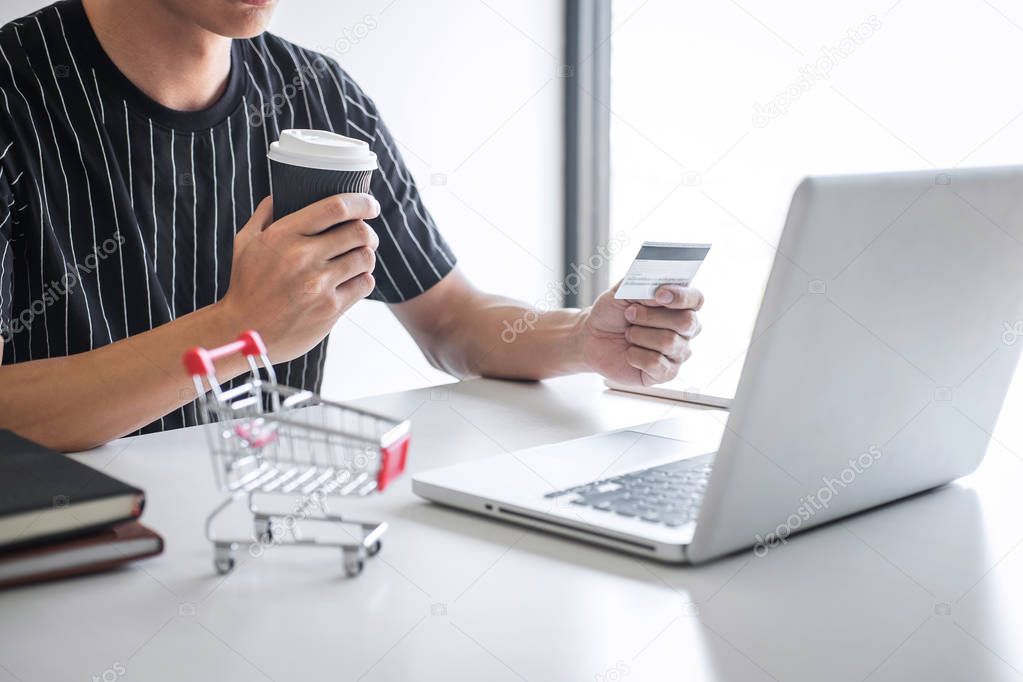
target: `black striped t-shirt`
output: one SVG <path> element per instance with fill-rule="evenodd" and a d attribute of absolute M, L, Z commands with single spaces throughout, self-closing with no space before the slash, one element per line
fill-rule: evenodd
<path fill-rule="evenodd" d="M 150 99 L 118 70 L 99 44 L 79 0 L 65 0 L 0 28 L 0 328 L 4 341 L 2 364 L 81 353 L 151 329 L 221 299 L 228 287 L 234 234 L 243 226 L 260 200 L 270 193 L 268 147 L 284 128 L 324 129 L 368 141 L 379 160 L 371 191 L 381 204 L 381 216 L 371 222 L 380 238 L 372 299 L 402 302 L 430 288 L 453 268 L 455 259 L 425 208 L 395 143 L 372 102 L 334 61 L 269 34 L 233 42 L 230 75 L 224 94 L 208 109 L 192 112 L 173 111 Z M 276 367 L 278 378 L 291 386 L 320 390 L 326 339 L 304 356 Z M 197 417 L 194 404 L 175 411 L 142 430 L 147 432 L 195 424 Z"/>

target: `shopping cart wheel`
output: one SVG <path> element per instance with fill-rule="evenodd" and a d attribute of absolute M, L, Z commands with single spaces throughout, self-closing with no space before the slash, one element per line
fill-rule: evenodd
<path fill-rule="evenodd" d="M 219 575 L 224 575 L 230 572 L 235 567 L 235 562 L 232 547 L 223 545 L 216 545 L 215 550 L 214 565 L 216 570 Z"/>
<path fill-rule="evenodd" d="M 349 550 L 344 550 L 343 555 L 344 570 L 348 577 L 356 577 L 360 575 L 364 568 L 364 560 L 359 551 Z"/>
<path fill-rule="evenodd" d="M 378 554 L 382 548 L 382 544 L 380 540 L 376 540 L 367 550 L 368 556 L 372 557 Z"/>

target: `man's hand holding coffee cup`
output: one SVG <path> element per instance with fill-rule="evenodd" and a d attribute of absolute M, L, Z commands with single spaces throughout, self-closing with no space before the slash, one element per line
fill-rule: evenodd
<path fill-rule="evenodd" d="M 277 363 L 303 355 L 326 336 L 342 314 L 373 291 L 375 284 L 373 274 L 378 237 L 367 221 L 379 216 L 380 204 L 369 194 L 338 194 L 327 197 L 273 222 L 272 200 L 268 197 L 262 201 L 248 222 L 236 236 L 229 289 L 217 306 L 230 323 L 239 328 L 251 327 L 259 330 L 268 345 L 272 359 Z"/>
<path fill-rule="evenodd" d="M 378 161 L 366 142 L 323 130 L 284 130 L 268 151 L 273 197 L 265 199 L 236 237 L 230 287 L 220 305 L 236 328 L 255 328 L 261 333 L 275 362 L 289 361 L 307 352 L 325 337 L 342 314 L 375 289 L 373 273 L 378 237 L 367 222 L 380 214 L 380 204 L 368 192 Z"/>

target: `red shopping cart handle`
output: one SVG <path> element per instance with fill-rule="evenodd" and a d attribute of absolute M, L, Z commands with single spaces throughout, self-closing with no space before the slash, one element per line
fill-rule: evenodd
<path fill-rule="evenodd" d="M 259 334 L 253 330 L 249 330 L 242 333 L 234 342 L 210 349 L 195 347 L 184 352 L 183 361 L 186 369 L 191 376 L 209 376 L 214 374 L 214 361 L 239 353 L 248 357 L 265 355 L 268 351 Z"/>

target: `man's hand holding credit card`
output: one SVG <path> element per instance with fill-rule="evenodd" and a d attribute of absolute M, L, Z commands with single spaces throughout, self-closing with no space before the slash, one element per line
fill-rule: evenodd
<path fill-rule="evenodd" d="M 656 242 L 644 242 L 615 294 L 615 298 L 621 300 L 656 300 L 656 290 L 663 285 L 676 285 L 682 287 L 688 287 L 711 248 L 711 244 L 699 244 Z"/>
<path fill-rule="evenodd" d="M 689 285 L 710 248 L 709 244 L 680 244 L 646 241 L 622 282 L 600 296 L 591 308 L 584 311 L 586 331 L 583 354 L 589 368 L 614 383 L 629 386 L 647 386 L 670 381 L 676 377 L 682 364 L 691 356 L 690 342 L 701 330 L 697 312 L 703 306 L 703 293 Z"/>

